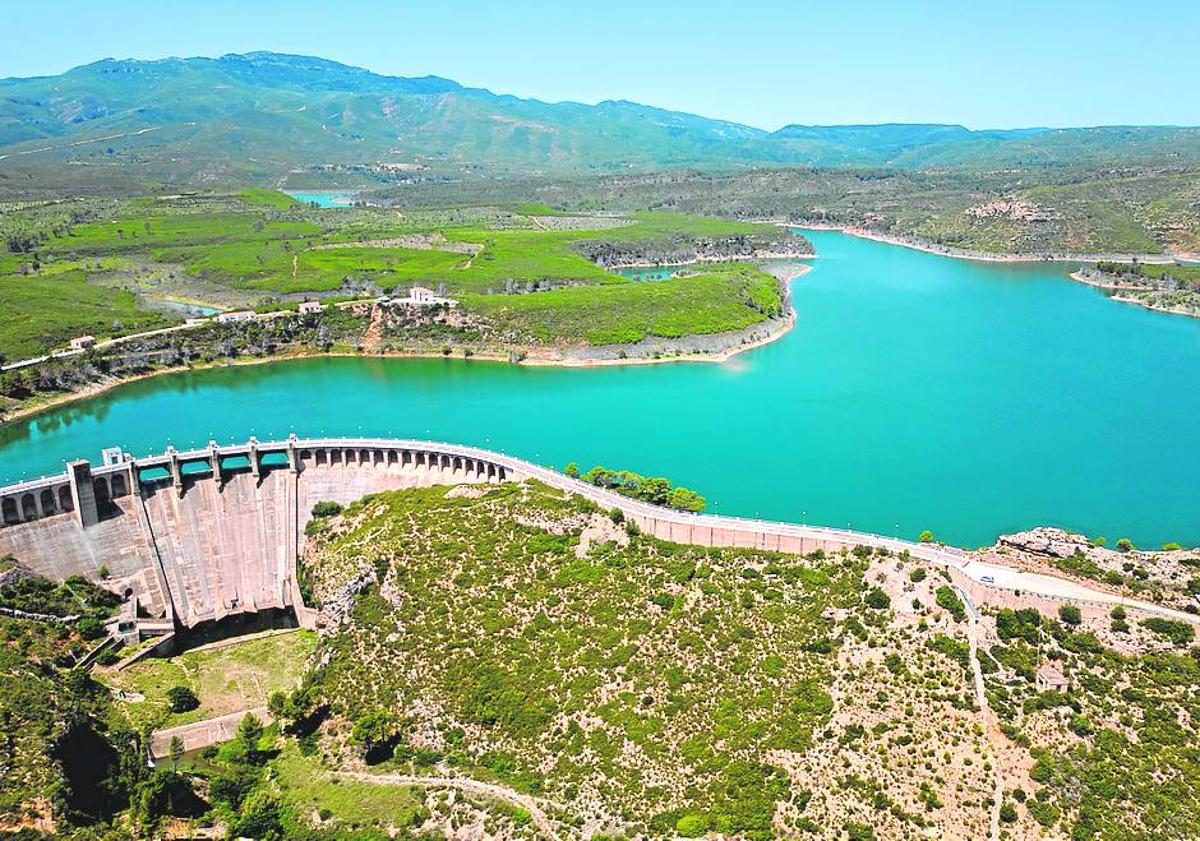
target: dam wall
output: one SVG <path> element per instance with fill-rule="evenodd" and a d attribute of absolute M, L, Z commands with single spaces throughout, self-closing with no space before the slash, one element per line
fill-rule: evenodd
<path fill-rule="evenodd" d="M 95 470 L 87 461 L 72 462 L 65 473 L 0 488 L 0 556 L 9 554 L 35 572 L 57 581 L 80 574 L 124 595 L 136 597 L 148 620 L 165 620 L 184 630 L 235 616 L 293 611 L 302 623 L 313 618 L 303 606 L 296 577 L 296 563 L 314 504 L 331 500 L 345 505 L 374 492 L 435 485 L 508 480 L 516 474 L 497 463 L 419 442 L 299 441 L 293 437 L 285 442 L 222 447 L 212 443 L 209 448 L 135 460 L 112 450 Z"/>
<path fill-rule="evenodd" d="M 63 473 L 0 488 L 0 556 L 9 554 L 36 572 L 56 580 L 83 574 L 111 589 L 134 598 L 144 612 L 138 624 L 149 632 L 192 629 L 232 617 L 292 615 L 303 626 L 318 621 L 318 613 L 304 606 L 295 571 L 313 506 L 322 500 L 347 504 L 374 492 L 435 485 L 533 480 L 585 497 L 606 510 L 618 509 L 645 533 L 676 543 L 801 554 L 863 546 L 902 554 L 943 567 L 981 600 L 1006 592 L 1085 602 L 1115 603 L 1117 597 L 1075 583 L 980 563 L 962 549 L 824 527 L 680 512 L 637 501 L 505 454 L 452 444 L 394 439 L 299 439 L 293 435 L 284 441 L 217 445 L 135 459 L 117 450 L 106 451 L 103 465 L 72 461 Z M 1122 600 L 1128 606 L 1173 616 L 1194 617 L 1154 605 Z"/>

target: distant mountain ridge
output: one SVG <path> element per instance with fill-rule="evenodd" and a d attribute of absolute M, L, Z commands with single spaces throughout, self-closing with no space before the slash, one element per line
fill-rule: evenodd
<path fill-rule="evenodd" d="M 177 181 L 265 180 L 308 168 L 402 164 L 444 173 L 468 170 L 497 174 L 600 172 L 669 168 L 724 169 L 776 165 L 816 167 L 996 167 L 1088 165 L 1128 162 L 1200 164 L 1200 129 L 1167 127 L 1043 128 L 974 131 L 957 125 L 911 124 L 828 126 L 790 125 L 773 133 L 740 124 L 618 100 L 589 105 L 572 102 L 549 103 L 499 94 L 435 76 L 412 78 L 388 76 L 322 58 L 255 52 L 210 58 L 172 58 L 150 61 L 105 59 L 56 76 L 0 79 L 0 179 L 50 164 L 75 163 L 83 176 L 137 165 L 144 177 Z"/>

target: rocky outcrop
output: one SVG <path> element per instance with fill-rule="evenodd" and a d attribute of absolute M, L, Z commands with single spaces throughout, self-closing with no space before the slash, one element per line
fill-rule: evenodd
<path fill-rule="evenodd" d="M 322 604 L 322 609 L 333 627 L 340 627 L 349 621 L 357 596 L 376 583 L 377 577 L 373 568 L 361 572 L 355 576 Z"/>
<path fill-rule="evenodd" d="M 998 546 L 1025 553 L 1061 559 L 1081 554 L 1087 557 L 1093 553 L 1104 556 L 1118 556 L 1122 554 L 1099 547 L 1095 547 L 1085 535 L 1069 532 L 1063 529 L 1048 527 L 1041 527 L 1010 535 L 1001 535 L 996 542 Z"/>

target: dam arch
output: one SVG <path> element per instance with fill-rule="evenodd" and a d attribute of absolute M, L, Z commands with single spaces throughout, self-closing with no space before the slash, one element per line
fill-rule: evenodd
<path fill-rule="evenodd" d="M 179 451 L 170 446 L 163 454 L 136 459 L 120 452 L 94 468 L 86 461 L 70 462 L 66 473 L 0 489 L 0 555 L 11 554 L 35 571 L 56 580 L 80 574 L 97 580 L 100 568 L 108 568 L 107 587 L 131 594 L 146 613 L 139 626 L 189 632 L 232 618 L 292 614 L 302 625 L 316 622 L 319 614 L 304 605 L 297 578 L 297 560 L 305 544 L 305 530 L 316 502 L 331 501 L 345 505 L 373 492 L 443 484 L 492 483 L 530 479 L 588 498 L 604 510 L 619 509 L 644 532 L 672 542 L 801 553 L 866 545 L 883 547 L 947 565 L 961 563 L 962 552 L 845 531 L 671 511 L 624 497 L 508 455 L 466 446 L 414 440 L 370 439 L 300 439 L 293 435 L 286 440 L 223 445 L 211 441 L 206 449 Z"/>

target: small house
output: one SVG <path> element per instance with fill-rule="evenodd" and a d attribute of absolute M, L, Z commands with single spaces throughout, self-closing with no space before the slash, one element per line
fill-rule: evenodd
<path fill-rule="evenodd" d="M 91 335 L 84 335 L 70 340 L 70 348 L 73 350 L 85 350 L 94 347 L 96 343 L 95 337 Z"/>
<path fill-rule="evenodd" d="M 217 317 L 217 321 L 221 324 L 251 321 L 256 318 L 256 313 L 252 311 L 233 311 L 221 313 Z"/>
<path fill-rule="evenodd" d="M 299 314 L 314 314 L 322 312 L 324 308 L 323 304 L 319 301 L 305 301 L 299 304 Z"/>
<path fill-rule="evenodd" d="M 413 286 L 410 292 L 410 302 L 424 304 L 435 303 L 437 299 L 433 291 L 427 288 L 419 286 Z"/>
<path fill-rule="evenodd" d="M 1069 687 L 1069 681 L 1058 667 L 1048 662 L 1044 662 L 1039 667 L 1036 673 L 1035 685 L 1039 691 L 1050 691 L 1065 692 Z"/>

